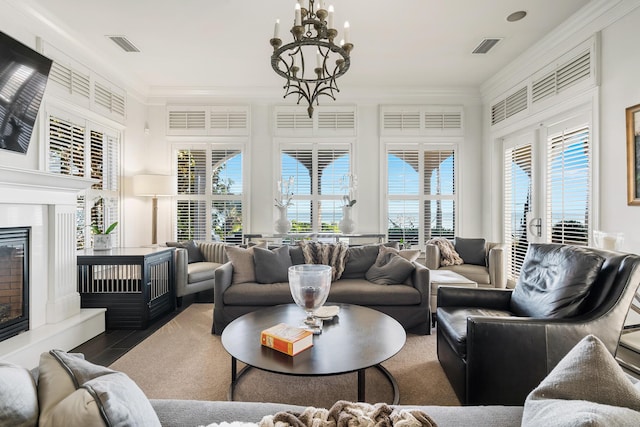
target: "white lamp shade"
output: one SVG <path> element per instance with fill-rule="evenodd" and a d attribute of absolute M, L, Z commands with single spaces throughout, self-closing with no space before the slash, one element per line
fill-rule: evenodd
<path fill-rule="evenodd" d="M 176 177 L 171 175 L 137 175 L 133 177 L 133 191 L 136 196 L 149 196 L 153 197 L 162 196 L 172 196 L 176 194 Z"/>

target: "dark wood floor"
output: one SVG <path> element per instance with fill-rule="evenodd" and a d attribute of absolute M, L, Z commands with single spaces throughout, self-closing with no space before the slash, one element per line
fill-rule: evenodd
<path fill-rule="evenodd" d="M 75 348 L 70 351 L 73 352 L 83 353 L 87 361 L 104 366 L 108 366 L 168 322 L 193 303 L 210 303 L 213 301 L 210 295 L 204 295 L 200 294 L 195 296 L 185 296 L 181 307 L 177 308 L 175 311 L 157 319 L 146 329 L 142 330 L 107 330 L 99 335 Z"/>

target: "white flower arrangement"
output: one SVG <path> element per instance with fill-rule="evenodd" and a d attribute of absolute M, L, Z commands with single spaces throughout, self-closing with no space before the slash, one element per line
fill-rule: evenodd
<path fill-rule="evenodd" d="M 341 179 L 341 188 L 346 194 L 342 196 L 343 206 L 352 207 L 356 202 L 355 198 L 355 193 L 357 186 L 357 177 L 352 174 L 346 174 Z"/>
<path fill-rule="evenodd" d="M 284 181 L 280 180 L 277 182 L 279 194 L 275 201 L 275 206 L 280 208 L 289 207 L 292 203 L 293 194 L 294 177 L 290 176 L 288 180 Z"/>

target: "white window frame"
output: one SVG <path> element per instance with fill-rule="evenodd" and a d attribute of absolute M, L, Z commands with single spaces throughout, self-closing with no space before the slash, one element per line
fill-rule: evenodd
<path fill-rule="evenodd" d="M 232 138 L 215 139 L 204 142 L 172 142 L 172 166 L 174 175 L 179 179 L 177 168 L 178 152 L 182 150 L 204 150 L 206 171 L 205 176 L 205 194 L 177 194 L 174 201 L 173 211 L 174 228 L 173 235 L 175 239 L 179 239 L 177 227 L 178 227 L 178 202 L 188 200 L 205 202 L 205 218 L 204 241 L 213 241 L 213 228 L 211 223 L 212 213 L 212 205 L 214 201 L 233 201 L 240 200 L 242 205 L 242 235 L 246 234 L 249 227 L 249 221 L 250 215 L 248 201 L 248 184 L 249 180 L 248 155 L 248 144 L 244 141 L 236 141 Z M 212 153 L 218 150 L 239 150 L 242 156 L 242 195 L 221 195 L 212 193 L 211 182 L 213 173 L 212 160 Z M 233 243 L 242 243 L 242 237 L 237 242 L 233 239 Z M 194 240 L 203 241 L 203 239 L 197 238 Z"/>
<path fill-rule="evenodd" d="M 459 165 L 461 164 L 460 155 L 461 138 L 438 137 L 423 139 L 409 140 L 409 138 L 385 139 L 381 143 L 382 149 L 380 156 L 381 161 L 380 188 L 382 201 L 380 215 L 380 228 L 388 236 L 389 223 L 388 214 L 390 200 L 416 200 L 418 204 L 418 246 L 423 248 L 426 242 L 425 233 L 426 228 L 424 223 L 425 217 L 425 202 L 432 200 L 452 200 L 454 204 L 454 212 L 453 219 L 454 223 L 453 234 L 459 233 L 460 191 L 461 174 Z M 389 173 L 388 164 L 388 153 L 393 150 L 413 150 L 419 152 L 419 186 L 417 194 L 399 195 L 388 195 L 387 190 Z M 454 154 L 454 194 L 434 197 L 434 195 L 425 195 L 424 188 L 424 151 L 452 150 Z"/>
<path fill-rule="evenodd" d="M 103 180 L 107 179 L 106 188 L 91 188 L 82 191 L 78 194 L 76 216 L 76 229 L 77 250 L 92 247 L 89 238 L 92 221 L 92 210 L 102 198 L 105 207 L 102 213 L 103 224 L 98 224 L 103 231 L 111 224 L 115 222 L 121 223 L 122 161 L 122 126 L 109 122 L 90 112 L 86 112 L 81 108 L 74 108 L 72 112 L 47 103 L 44 109 L 45 146 L 43 151 L 44 163 L 46 170 L 54 173 L 58 172 L 50 170 L 50 118 L 54 117 L 62 121 L 84 128 L 83 142 L 84 158 L 84 165 L 83 178 L 92 178 L 91 163 L 91 138 L 92 132 L 97 132 L 107 137 L 103 153 Z M 116 247 L 120 245 L 120 227 L 116 227 L 112 233 L 112 244 Z M 108 164 L 109 159 L 113 164 Z"/>
<path fill-rule="evenodd" d="M 273 199 L 277 199 L 279 195 L 277 183 L 283 175 L 281 160 L 281 155 L 284 150 L 312 150 L 313 165 L 312 168 L 317 173 L 318 152 L 322 150 L 333 150 L 346 149 L 349 153 L 349 174 L 357 177 L 357 172 L 355 166 L 356 152 L 354 140 L 350 138 L 301 138 L 284 138 L 276 139 L 274 144 L 277 148 L 274 154 L 274 169 L 275 173 L 273 179 Z M 293 194 L 292 200 L 309 200 L 312 211 L 311 220 L 311 233 L 317 233 L 322 232 L 320 221 L 320 210 L 312 208 L 325 201 L 333 201 L 340 204 L 343 196 L 342 194 L 334 194 L 322 195 L 318 194 L 319 176 L 314 174 L 311 185 L 311 195 L 299 195 Z M 274 218 L 277 218 L 277 213 L 275 205 L 273 211 Z M 357 200 L 357 188 L 353 197 Z"/>

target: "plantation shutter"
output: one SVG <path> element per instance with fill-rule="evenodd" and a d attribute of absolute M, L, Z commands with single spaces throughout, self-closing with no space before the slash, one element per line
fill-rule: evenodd
<path fill-rule="evenodd" d="M 590 204 L 591 188 L 591 154 L 590 131 L 589 126 L 582 126 L 550 135 L 547 141 L 547 169 L 546 184 L 547 239 L 552 242 L 579 245 L 587 245 L 589 233 L 591 226 L 591 208 Z"/>
<path fill-rule="evenodd" d="M 178 196 L 185 195 L 204 195 L 206 190 L 206 150 L 202 149 L 187 149 L 177 151 L 177 192 Z M 186 240 L 206 240 L 206 202 L 203 200 L 177 200 L 177 238 L 179 241 Z"/>
<path fill-rule="evenodd" d="M 455 225 L 455 154 L 453 149 L 443 150 L 434 150 L 426 149 L 423 154 L 424 158 L 423 186 L 425 199 L 424 204 L 424 237 L 425 241 L 435 237 L 444 237 L 452 239 L 454 235 Z"/>
<path fill-rule="evenodd" d="M 320 196 L 329 196 L 331 195 L 338 196 L 334 198 L 322 197 L 318 204 L 319 212 L 319 223 L 322 231 L 337 231 L 332 227 L 336 227 L 342 216 L 342 195 L 346 194 L 346 190 L 344 187 L 345 176 L 350 175 L 350 157 L 348 149 L 326 149 L 322 148 L 318 150 L 318 158 L 317 175 L 318 189 L 317 194 Z"/>
<path fill-rule="evenodd" d="M 212 183 L 211 188 L 212 197 L 211 214 L 211 227 L 214 238 L 230 243 L 243 243 L 241 234 L 243 221 L 242 194 L 242 152 L 237 149 L 213 149 L 211 156 Z"/>
<path fill-rule="evenodd" d="M 503 202 L 504 210 L 504 241 L 511 249 L 507 254 L 508 266 L 507 270 L 508 280 L 516 282 L 519 275 L 528 246 L 527 223 L 527 214 L 531 211 L 532 171 L 532 145 L 529 143 L 506 149 L 504 153 L 504 198 Z"/>
<path fill-rule="evenodd" d="M 85 177 L 85 127 L 76 125 L 70 122 L 51 116 L 49 118 L 49 171 L 55 173 L 81 177 Z"/>
<path fill-rule="evenodd" d="M 85 201 L 86 197 L 82 194 L 77 197 L 76 204 L 76 249 L 80 250 L 88 246 L 87 243 L 87 236 L 88 232 L 87 225 L 85 217 Z"/>
<path fill-rule="evenodd" d="M 420 170 L 420 150 L 416 149 L 392 149 L 387 152 L 387 191 L 388 199 L 387 216 L 388 222 L 387 229 L 389 241 L 409 241 L 413 244 L 418 244 L 418 219 L 420 202 L 419 198 Z"/>
<path fill-rule="evenodd" d="M 285 182 L 293 176 L 293 187 L 291 190 L 294 195 L 291 205 L 287 209 L 288 219 L 292 221 L 292 231 L 301 232 L 312 232 L 311 199 L 312 191 L 313 151 L 311 148 L 296 148 L 294 149 L 286 149 L 281 152 L 281 181 Z"/>

